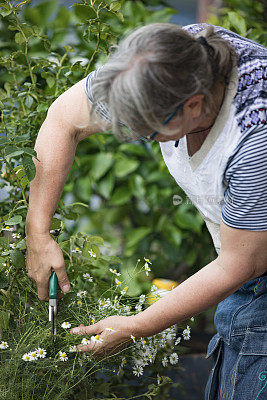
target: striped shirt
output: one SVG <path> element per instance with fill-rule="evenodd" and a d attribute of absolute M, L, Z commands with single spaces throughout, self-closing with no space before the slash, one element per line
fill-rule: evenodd
<path fill-rule="evenodd" d="M 238 69 L 238 86 L 233 102 L 235 109 L 235 116 L 240 132 L 240 139 L 231 156 L 224 171 L 224 197 L 221 208 L 221 217 L 224 223 L 233 228 L 257 231 L 267 230 L 267 158 L 266 99 L 266 74 L 267 52 L 264 47 L 252 41 L 220 27 L 214 28 L 224 39 L 229 41 L 234 47 L 239 56 Z M 91 84 L 99 69 L 87 75 L 85 87 L 89 100 L 93 103 Z M 195 24 L 182 28 L 194 35 L 199 35 L 209 24 Z M 97 103 L 96 111 L 101 117 L 110 122 L 110 118 L 108 110 L 104 104 Z"/>

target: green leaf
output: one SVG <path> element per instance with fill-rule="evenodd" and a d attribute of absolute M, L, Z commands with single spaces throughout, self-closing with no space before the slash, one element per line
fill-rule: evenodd
<path fill-rule="evenodd" d="M 11 225 L 20 224 L 22 221 L 22 216 L 20 215 L 16 215 L 14 216 L 8 220 L 6 222 L 5 220 L 5 225 L 9 226 Z"/>
<path fill-rule="evenodd" d="M 86 241 L 90 243 L 93 243 L 99 245 L 103 245 L 104 243 L 104 242 L 103 238 L 102 238 L 98 236 L 91 236 L 87 237 Z"/>
<path fill-rule="evenodd" d="M 6 146 L 5 149 L 6 156 L 11 157 L 9 158 L 14 157 L 15 157 L 19 155 L 23 154 L 23 150 L 15 146 Z"/>
<path fill-rule="evenodd" d="M 9 241 L 8 239 L 4 237 L 0 237 L 0 248 L 5 249 L 9 249 Z"/>
<path fill-rule="evenodd" d="M 32 157 L 28 155 L 24 155 L 23 158 L 23 166 L 26 174 L 29 181 L 31 181 L 34 179 L 36 172 L 36 168 L 34 162 L 32 161 Z"/>
<path fill-rule="evenodd" d="M 228 13 L 228 17 L 231 24 L 236 30 L 236 31 L 242 35 L 245 35 L 247 31 L 246 22 L 243 17 L 240 16 L 237 12 L 231 11 L 229 12 Z"/>
<path fill-rule="evenodd" d="M 110 5 L 110 10 L 114 11 L 114 12 L 119 10 L 121 7 L 121 1 L 113 1 Z"/>
<path fill-rule="evenodd" d="M 203 222 L 203 219 L 198 215 L 194 215 L 188 212 L 184 211 L 182 212 L 176 212 L 174 215 L 174 221 L 177 225 L 178 226 L 183 229 L 187 229 L 195 231 L 196 233 L 200 233 Z"/>
<path fill-rule="evenodd" d="M 25 99 L 24 104 L 25 104 L 27 108 L 31 108 L 31 107 L 33 103 L 33 98 L 29 95 L 27 95 Z"/>
<path fill-rule="evenodd" d="M 46 81 L 50 89 L 51 88 L 55 85 L 55 82 L 56 84 L 55 78 L 50 76 L 51 77 L 46 78 Z"/>
<path fill-rule="evenodd" d="M 17 44 L 22 45 L 25 41 L 23 35 L 19 32 L 18 31 L 15 35 L 15 40 Z"/>
<path fill-rule="evenodd" d="M 53 217 L 52 220 L 50 230 L 56 230 L 61 229 L 62 223 L 62 221 L 57 218 Z"/>
<path fill-rule="evenodd" d="M 141 227 L 134 229 L 129 232 L 126 237 L 126 244 L 127 248 L 131 247 L 135 245 L 141 241 L 143 239 L 150 233 L 151 233 L 151 228 L 145 227 Z"/>
<path fill-rule="evenodd" d="M 0 137 L 0 145 L 3 145 L 9 142 L 9 140 L 8 139 L 4 137 Z"/>
<path fill-rule="evenodd" d="M 106 177 L 101 180 L 98 185 L 98 190 L 101 195 L 107 199 L 109 199 L 115 183 L 114 176 L 112 172 L 109 172 Z"/>
<path fill-rule="evenodd" d="M 179 247 L 182 241 L 182 235 L 179 229 L 174 225 L 170 223 L 164 227 L 164 235 L 170 243 L 174 244 L 175 246 Z"/>
<path fill-rule="evenodd" d="M 116 189 L 115 190 L 110 200 L 110 204 L 117 206 L 125 204 L 131 197 L 131 193 L 128 187 L 124 186 Z"/>
<path fill-rule="evenodd" d="M 15 249 L 10 252 L 10 256 L 11 264 L 15 266 L 16 268 L 23 269 L 25 268 L 25 258 L 24 256 L 19 250 Z"/>
<path fill-rule="evenodd" d="M 0 312 L 0 325 L 1 329 L 7 330 L 9 325 L 10 312 L 2 310 Z"/>
<path fill-rule="evenodd" d="M 113 154 L 111 153 L 98 153 L 97 155 L 93 156 L 92 161 L 92 166 L 91 171 L 90 171 L 94 179 L 97 180 L 101 178 L 110 168 L 113 163 Z"/>
<path fill-rule="evenodd" d="M 88 19 L 96 18 L 96 13 L 93 7 L 89 5 L 74 4 L 74 9 L 75 13 L 81 20 Z"/>
<path fill-rule="evenodd" d="M 146 192 L 145 188 L 145 184 L 144 180 L 141 175 L 134 174 L 136 175 L 131 176 L 129 181 L 129 185 L 133 194 L 138 198 L 144 198 Z"/>
<path fill-rule="evenodd" d="M 138 161 L 133 159 L 129 159 L 125 157 L 120 157 L 116 162 L 114 168 L 114 172 L 115 176 L 121 178 L 126 176 L 137 169 L 139 165 L 139 163 Z"/>

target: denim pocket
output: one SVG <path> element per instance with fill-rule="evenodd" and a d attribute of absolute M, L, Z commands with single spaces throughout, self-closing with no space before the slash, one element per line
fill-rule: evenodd
<path fill-rule="evenodd" d="M 233 392 L 232 399 L 235 400 L 241 399 L 260 400 L 266 400 L 267 396 L 267 328 L 263 327 L 255 327 L 251 328 L 248 328 L 244 336 L 243 344 L 242 345 L 235 370 L 233 385 Z M 237 336 L 233 336 L 233 340 L 237 340 Z"/>
<path fill-rule="evenodd" d="M 214 363 L 209 375 L 205 390 L 205 400 L 213 400 L 217 399 L 217 390 L 219 383 L 219 375 L 221 362 L 222 352 L 222 348 L 223 344 L 221 336 L 217 333 L 218 334 L 214 335 L 210 341 L 208 346 L 206 358 L 213 356 Z"/>

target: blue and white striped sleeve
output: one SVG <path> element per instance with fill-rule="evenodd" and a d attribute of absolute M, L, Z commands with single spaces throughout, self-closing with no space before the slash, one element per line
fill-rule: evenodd
<path fill-rule="evenodd" d="M 267 230 L 267 127 L 262 125 L 253 129 L 249 134 L 244 142 L 230 162 L 225 172 L 225 178 L 228 185 L 224 195 L 224 202 L 222 206 L 222 221 L 227 225 L 233 228 L 255 231 L 263 231 Z"/>
<path fill-rule="evenodd" d="M 92 83 L 95 78 L 96 78 L 99 71 L 102 67 L 97 68 L 99 69 L 93 71 L 87 75 L 85 82 L 85 92 L 87 95 L 89 100 L 92 104 L 94 103 L 94 99 L 92 91 Z M 95 112 L 99 115 L 106 121 L 110 124 L 111 120 L 109 112 L 107 108 L 103 103 L 97 101 L 96 105 Z"/>

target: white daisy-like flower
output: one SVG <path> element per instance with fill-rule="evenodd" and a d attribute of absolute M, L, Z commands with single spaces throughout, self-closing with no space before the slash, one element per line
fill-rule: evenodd
<path fill-rule="evenodd" d="M 21 234 L 19 233 L 14 233 L 13 232 L 12 237 L 17 239 L 21 237 Z"/>
<path fill-rule="evenodd" d="M 90 282 L 93 282 L 93 277 L 88 273 L 84 273 L 83 275 L 84 279 L 85 279 Z"/>
<path fill-rule="evenodd" d="M 109 268 L 109 271 L 114 274 L 118 276 L 119 276 L 122 274 L 120 273 L 115 269 Z"/>
<path fill-rule="evenodd" d="M 35 351 L 39 359 L 40 358 L 45 358 L 47 353 L 47 351 L 45 349 L 41 348 L 37 348 Z"/>
<path fill-rule="evenodd" d="M 34 352 L 30 352 L 31 360 L 33 361 L 38 359 L 38 355 L 36 351 L 32 351 Z"/>
<path fill-rule="evenodd" d="M 190 332 L 186 330 L 183 331 L 183 336 L 184 340 L 189 340 L 191 336 L 190 337 Z"/>
<path fill-rule="evenodd" d="M 136 340 L 135 336 L 131 335 L 130 337 L 133 341 L 135 344 Z"/>
<path fill-rule="evenodd" d="M 23 360 L 26 361 L 32 361 L 32 359 L 30 353 L 25 353 L 22 357 Z"/>
<path fill-rule="evenodd" d="M 116 277 L 115 279 L 116 285 L 119 286 L 123 283 L 120 281 L 119 281 Z"/>
<path fill-rule="evenodd" d="M 16 244 L 14 243 L 10 243 L 10 248 L 14 248 L 13 249 L 16 247 Z"/>
<path fill-rule="evenodd" d="M 151 262 L 150 259 L 144 257 L 145 262 L 151 264 L 153 263 Z"/>
<path fill-rule="evenodd" d="M 89 256 L 96 258 L 96 254 L 92 249 L 87 252 L 91 255 Z"/>
<path fill-rule="evenodd" d="M 162 364 L 165 368 L 168 364 L 168 360 L 167 356 L 164 356 L 162 359 Z"/>
<path fill-rule="evenodd" d="M 194 321 L 194 317 L 191 317 L 190 319 L 193 323 Z"/>
<path fill-rule="evenodd" d="M 71 328 L 71 324 L 68 322 L 63 322 L 61 325 L 61 326 L 63 329 L 67 329 Z"/>
<path fill-rule="evenodd" d="M 6 226 L 1 229 L 3 230 L 9 231 L 13 231 L 16 229 L 14 227 Z"/>
<path fill-rule="evenodd" d="M 102 337 L 101 339 L 99 335 L 94 335 L 96 336 L 92 336 L 91 339 L 92 341 L 98 343 L 102 343 L 103 341 Z"/>
<path fill-rule="evenodd" d="M 172 353 L 169 358 L 171 364 L 174 365 L 178 363 L 178 359 L 179 359 L 178 355 L 176 353 Z"/>
<path fill-rule="evenodd" d="M 133 368 L 133 373 L 134 375 L 140 377 L 138 376 L 143 375 L 143 367 L 139 365 L 135 365 Z"/>
<path fill-rule="evenodd" d="M 142 295 L 140 295 L 139 299 L 139 303 L 143 304 L 145 301 L 146 297 L 143 293 Z"/>
<path fill-rule="evenodd" d="M 85 290 L 86 291 L 79 290 L 77 294 L 77 297 L 81 297 L 79 298 L 84 297 L 87 295 L 87 291 Z"/>
<path fill-rule="evenodd" d="M 1 254 L 4 256 L 5 256 L 9 254 L 9 250 L 5 249 Z"/>
<path fill-rule="evenodd" d="M 70 346 L 69 348 L 69 352 L 76 352 L 77 350 L 77 346 L 73 345 L 75 346 Z"/>
<path fill-rule="evenodd" d="M 183 330 L 183 336 L 184 340 L 189 340 L 190 338 L 190 327 L 187 325 L 186 329 Z"/>
<path fill-rule="evenodd" d="M 72 253 L 82 253 L 82 252 L 77 246 L 76 248 L 72 250 Z"/>
<path fill-rule="evenodd" d="M 6 341 L 2 341 L 0 344 L 0 349 L 7 349 L 9 346 L 7 342 Z"/>
<path fill-rule="evenodd" d="M 148 264 L 149 263 L 145 263 L 144 268 L 145 266 L 146 275 L 149 276 L 149 272 L 151 272 L 151 269 Z"/>
<path fill-rule="evenodd" d="M 6 268 L 5 273 L 6 276 L 9 276 L 10 272 L 11 272 L 12 266 L 8 266 L 10 267 Z"/>
<path fill-rule="evenodd" d="M 151 291 L 152 293 L 158 291 L 158 287 L 156 285 L 152 285 L 151 287 Z"/>
<path fill-rule="evenodd" d="M 62 361 L 67 361 L 68 359 L 66 352 L 59 351 L 59 359 Z"/>
<path fill-rule="evenodd" d="M 105 330 L 112 332 L 116 332 L 116 331 L 113 327 L 109 327 L 104 329 L 107 329 Z"/>
<path fill-rule="evenodd" d="M 84 338 L 83 337 L 81 344 L 84 345 L 88 345 L 90 343 L 90 339 Z"/>
<path fill-rule="evenodd" d="M 181 341 L 181 337 L 178 337 L 175 342 L 175 346 L 177 346 Z"/>
<path fill-rule="evenodd" d="M 126 362 L 126 357 L 123 357 L 121 361 L 121 366 L 122 368 L 125 364 L 126 366 L 127 360 Z"/>
<path fill-rule="evenodd" d="M 82 305 L 82 301 L 80 300 L 78 300 L 77 303 L 78 306 L 81 306 Z"/>
<path fill-rule="evenodd" d="M 125 295 L 127 292 L 129 288 L 127 285 L 121 292 L 121 295 Z"/>
<path fill-rule="evenodd" d="M 142 304 L 137 304 L 135 307 L 135 308 L 137 312 L 141 312 L 142 310 Z"/>

